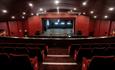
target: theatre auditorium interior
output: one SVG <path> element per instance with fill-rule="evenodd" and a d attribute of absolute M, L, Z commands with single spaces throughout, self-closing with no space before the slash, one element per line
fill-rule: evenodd
<path fill-rule="evenodd" d="M 0 0 L 0 70 L 115 70 L 115 0 Z"/>

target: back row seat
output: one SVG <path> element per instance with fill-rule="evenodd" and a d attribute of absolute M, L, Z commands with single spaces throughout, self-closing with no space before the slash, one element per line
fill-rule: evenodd
<path fill-rule="evenodd" d="M 28 55 L 17 55 L 11 54 L 9 55 L 5 53 L 0 53 L 0 70 L 34 70 L 34 67 L 31 63 Z"/>
<path fill-rule="evenodd" d="M 42 53 L 42 49 L 36 47 L 32 48 L 30 47 L 26 48 L 18 47 L 13 48 L 15 47 L 3 47 L 5 48 L 1 47 L 0 49 L 0 53 L 14 54 L 19 55 L 23 55 L 23 54 L 27 55 L 31 58 L 33 58 L 37 56 L 38 57 L 38 61 L 41 62 L 42 62 L 44 57 L 42 56 L 46 53 Z"/>

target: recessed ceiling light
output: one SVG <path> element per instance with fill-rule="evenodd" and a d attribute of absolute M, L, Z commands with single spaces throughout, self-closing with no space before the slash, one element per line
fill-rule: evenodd
<path fill-rule="evenodd" d="M 78 15 L 81 15 L 81 12 L 79 12 Z"/>
<path fill-rule="evenodd" d="M 33 4 L 31 3 L 27 4 L 31 7 L 33 7 Z"/>
<path fill-rule="evenodd" d="M 115 8 L 111 7 L 107 9 L 110 11 L 113 11 L 114 9 Z"/>
<path fill-rule="evenodd" d="M 45 9 L 44 13 L 48 12 L 46 11 Z"/>
<path fill-rule="evenodd" d="M 105 15 L 104 18 L 107 19 L 108 17 L 109 16 Z"/>
<path fill-rule="evenodd" d="M 55 0 L 54 3 L 54 4 L 58 5 L 60 3 L 59 0 Z"/>
<path fill-rule="evenodd" d="M 23 15 L 26 15 L 26 12 L 22 12 Z"/>
<path fill-rule="evenodd" d="M 23 19 L 26 17 L 22 16 L 22 20 Z"/>
<path fill-rule="evenodd" d="M 87 5 L 87 2 L 83 2 L 82 5 L 85 6 Z"/>
<path fill-rule="evenodd" d="M 43 11 L 43 8 L 40 8 L 39 11 Z"/>
<path fill-rule="evenodd" d="M 73 10 L 70 10 L 70 12 L 73 12 Z"/>
<path fill-rule="evenodd" d="M 35 13 L 31 13 L 31 16 L 35 15 L 33 14 Z"/>
<path fill-rule="evenodd" d="M 4 13 L 8 13 L 8 11 L 4 9 L 4 10 L 1 11 Z"/>
<path fill-rule="evenodd" d="M 57 8 L 57 14 L 59 14 L 60 13 L 59 8 L 58 6 Z"/>
<path fill-rule="evenodd" d="M 38 14 L 40 13 L 36 13 L 36 16 L 40 15 Z"/>
<path fill-rule="evenodd" d="M 77 10 L 77 8 L 73 8 L 73 10 Z"/>
<path fill-rule="evenodd" d="M 83 16 L 84 15 L 87 13 L 83 12 Z"/>
<path fill-rule="evenodd" d="M 95 11 L 90 11 L 91 14 L 95 13 L 93 12 Z"/>
<path fill-rule="evenodd" d="M 97 17 L 98 16 L 94 16 L 95 20 Z"/>
<path fill-rule="evenodd" d="M 12 19 L 15 19 L 15 16 L 11 16 Z"/>

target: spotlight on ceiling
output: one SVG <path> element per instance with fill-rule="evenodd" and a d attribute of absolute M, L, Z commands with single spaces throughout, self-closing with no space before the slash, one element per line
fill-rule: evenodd
<path fill-rule="evenodd" d="M 87 5 L 87 2 L 83 2 L 82 5 L 85 6 Z"/>
<path fill-rule="evenodd" d="M 59 7 L 57 7 L 57 14 L 60 14 Z"/>
<path fill-rule="evenodd" d="M 74 11 L 78 10 L 76 9 L 78 8 L 73 8 Z"/>
<path fill-rule="evenodd" d="M 83 11 L 83 15 L 86 15 L 85 11 L 84 13 Z"/>
<path fill-rule="evenodd" d="M 43 8 L 40 8 L 39 11 L 43 11 Z"/>
<path fill-rule="evenodd" d="M 35 15 L 33 14 L 35 13 L 31 13 L 31 16 Z"/>
<path fill-rule="evenodd" d="M 79 12 L 78 15 L 81 15 L 81 12 Z"/>
<path fill-rule="evenodd" d="M 36 13 L 36 16 L 40 15 L 38 14 L 40 13 Z"/>
<path fill-rule="evenodd" d="M 15 16 L 11 16 L 11 19 L 15 19 Z"/>
<path fill-rule="evenodd" d="M 90 14 L 93 14 L 94 12 L 95 11 L 90 11 Z"/>
<path fill-rule="evenodd" d="M 104 18 L 107 19 L 108 17 L 109 16 L 105 15 Z"/>
<path fill-rule="evenodd" d="M 58 5 L 60 3 L 59 0 L 55 0 L 54 3 L 56 5 Z"/>
<path fill-rule="evenodd" d="M 8 11 L 4 9 L 3 8 L 2 13 L 8 13 Z"/>
<path fill-rule="evenodd" d="M 92 17 L 96 19 L 97 17 L 98 16 L 94 16 Z"/>
<path fill-rule="evenodd" d="M 29 3 L 27 4 L 31 7 L 33 7 L 33 4 L 31 3 Z"/>
<path fill-rule="evenodd" d="M 115 8 L 111 7 L 107 9 L 110 11 L 113 11 L 114 9 Z"/>
<path fill-rule="evenodd" d="M 22 20 L 23 19 L 26 17 L 22 16 Z"/>
<path fill-rule="evenodd" d="M 26 12 L 22 12 L 23 15 L 26 15 Z"/>

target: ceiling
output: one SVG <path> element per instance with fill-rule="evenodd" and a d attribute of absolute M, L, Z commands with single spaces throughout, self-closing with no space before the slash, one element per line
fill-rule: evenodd
<path fill-rule="evenodd" d="M 54 1 L 56 0 L 0 0 L 0 20 L 4 19 L 6 20 L 10 20 L 12 15 L 13 16 L 14 16 L 19 19 L 22 19 L 22 16 L 28 17 L 29 15 L 30 17 L 31 13 L 34 13 L 34 16 L 37 12 L 38 13 L 42 12 L 38 9 L 43 8 L 45 12 L 57 12 L 57 7 L 59 7 L 59 11 L 62 12 L 68 13 L 68 11 L 75 12 L 83 14 L 85 11 L 85 14 L 83 15 L 90 16 L 92 19 L 95 16 L 97 16 L 97 19 L 103 19 L 104 17 L 104 15 L 108 15 L 108 19 L 110 19 L 115 20 L 115 10 L 111 11 L 108 11 L 108 8 L 111 7 L 115 8 L 115 0 L 58 0 L 60 3 L 58 5 L 54 4 Z M 8 11 L 8 13 L 3 13 L 2 10 L 4 9 Z M 88 4 L 84 6 L 83 7 L 82 3 L 85 2 Z M 27 4 L 32 3 L 33 5 L 33 7 L 31 7 Z M 91 15 L 90 11 L 94 11 L 93 15 L 92 13 Z M 26 12 L 26 13 L 24 16 L 22 13 L 22 12 Z M 73 8 L 75 8 L 78 10 L 73 10 Z"/>

